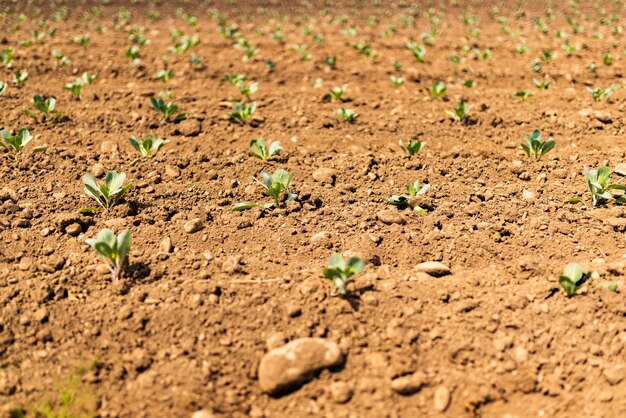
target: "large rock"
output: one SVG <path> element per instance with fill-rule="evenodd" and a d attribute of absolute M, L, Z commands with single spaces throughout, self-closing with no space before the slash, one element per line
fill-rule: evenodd
<path fill-rule="evenodd" d="M 262 390 L 270 395 L 280 395 L 296 389 L 311 379 L 316 371 L 325 368 L 340 366 L 344 360 L 344 356 L 336 343 L 327 341 L 321 338 L 303 338 L 293 341 L 281 347 L 276 348 L 265 354 L 260 363 L 258 373 L 259 382 Z"/>

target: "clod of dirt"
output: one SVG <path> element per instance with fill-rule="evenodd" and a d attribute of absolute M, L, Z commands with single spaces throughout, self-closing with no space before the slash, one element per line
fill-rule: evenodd
<path fill-rule="evenodd" d="M 434 277 L 440 277 L 451 274 L 450 268 L 444 264 L 440 262 L 434 261 L 429 261 L 418 264 L 415 268 L 419 272 L 423 272 L 428 274 Z"/>
<path fill-rule="evenodd" d="M 197 218 L 194 218 L 184 224 L 183 227 L 186 233 L 192 234 L 201 230 L 203 226 L 201 219 Z"/>
<path fill-rule="evenodd" d="M 71 236 L 74 237 L 78 236 L 82 231 L 82 228 L 80 224 L 76 223 L 72 223 L 65 228 L 66 233 Z"/>
<path fill-rule="evenodd" d="M 336 170 L 329 168 L 319 168 L 312 173 L 313 179 L 317 182 L 333 185 L 336 177 Z"/>
<path fill-rule="evenodd" d="M 405 219 L 402 216 L 397 210 L 382 210 L 377 213 L 377 218 L 382 222 L 387 225 L 396 224 L 402 225 L 406 223 Z"/>
<path fill-rule="evenodd" d="M 620 364 L 615 365 L 611 365 L 603 369 L 603 374 L 609 384 L 616 385 L 623 381 L 626 376 L 626 368 Z"/>
<path fill-rule="evenodd" d="M 353 394 L 353 390 L 351 386 L 345 382 L 339 381 L 337 382 L 333 382 L 330 386 L 329 390 L 331 397 L 334 402 L 340 404 L 347 403 L 351 399 Z"/>
<path fill-rule="evenodd" d="M 199 135 L 202 131 L 202 124 L 198 120 L 194 119 L 186 119 L 175 126 L 172 132 L 172 135 L 181 135 L 189 137 L 194 137 Z"/>
<path fill-rule="evenodd" d="M 615 167 L 614 172 L 617 174 L 622 176 L 626 176 L 626 163 L 618 163 Z"/>
<path fill-rule="evenodd" d="M 321 369 L 339 366 L 343 363 L 344 357 L 338 345 L 322 338 L 302 338 L 291 342 L 284 346 L 273 350 L 264 355 L 259 365 L 258 376 L 261 389 L 271 395 L 280 395 L 296 389 L 313 377 L 313 373 Z"/>
<path fill-rule="evenodd" d="M 419 392 L 426 383 L 426 375 L 422 372 L 418 371 L 410 375 L 400 377 L 393 379 L 391 383 L 391 387 L 393 391 L 402 395 L 410 395 Z"/>
<path fill-rule="evenodd" d="M 438 411 L 442 412 L 446 410 L 450 403 L 451 398 L 449 390 L 444 386 L 440 386 L 435 390 L 434 399 L 434 408 Z"/>

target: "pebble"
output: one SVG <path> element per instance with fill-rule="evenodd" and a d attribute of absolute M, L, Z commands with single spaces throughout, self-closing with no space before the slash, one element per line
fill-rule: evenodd
<path fill-rule="evenodd" d="M 448 407 L 450 403 L 451 398 L 449 390 L 444 386 L 440 386 L 436 388 L 434 395 L 434 407 L 437 411 L 444 412 Z"/>
<path fill-rule="evenodd" d="M 287 338 L 285 334 L 282 332 L 278 332 L 271 334 L 266 341 L 266 345 L 268 350 L 272 350 L 279 347 L 283 346 L 287 342 Z"/>
<path fill-rule="evenodd" d="M 76 223 L 72 223 L 65 228 L 65 232 L 69 235 L 73 237 L 77 236 L 82 232 L 82 228 L 80 224 Z"/>
<path fill-rule="evenodd" d="M 202 131 L 202 124 L 198 120 L 194 119 L 187 119 L 177 124 L 172 132 L 173 135 L 181 135 L 189 137 L 194 137 L 199 135 Z"/>
<path fill-rule="evenodd" d="M 175 166 L 171 165 L 166 165 L 164 169 L 164 172 L 167 177 L 172 178 L 176 178 L 180 176 L 181 172 L 179 168 Z"/>
<path fill-rule="evenodd" d="M 171 253 L 173 250 L 173 246 L 170 237 L 165 237 L 161 242 L 161 248 L 164 253 Z"/>
<path fill-rule="evenodd" d="M 617 174 L 622 176 L 626 176 L 626 163 L 618 163 L 615 167 L 614 172 Z"/>
<path fill-rule="evenodd" d="M 391 383 L 391 387 L 393 391 L 402 395 L 410 395 L 419 392 L 423 388 L 426 383 L 426 375 L 422 372 L 418 371 L 410 375 L 400 377 L 393 379 Z"/>
<path fill-rule="evenodd" d="M 201 410 L 194 412 L 191 417 L 192 418 L 215 418 L 215 415 L 210 412 L 207 410 Z"/>
<path fill-rule="evenodd" d="M 625 377 L 626 369 L 622 364 L 618 364 L 614 365 L 610 365 L 605 367 L 602 373 L 610 385 L 616 385 L 623 381 Z"/>
<path fill-rule="evenodd" d="M 402 216 L 397 210 L 382 210 L 377 213 L 377 218 L 382 222 L 387 225 L 396 224 L 402 225 L 406 223 L 405 219 Z"/>
<path fill-rule="evenodd" d="M 523 199 L 527 200 L 531 200 L 535 199 L 536 196 L 534 192 L 527 190 L 523 190 L 522 195 Z"/>
<path fill-rule="evenodd" d="M 90 169 L 91 173 L 95 176 L 93 177 L 99 178 L 103 177 L 105 174 L 105 169 L 103 164 L 99 163 L 95 163 Z"/>
<path fill-rule="evenodd" d="M 258 371 L 258 377 L 260 386 L 263 391 L 272 395 L 279 395 L 294 390 L 311 379 L 315 371 L 322 369 L 341 365 L 344 360 L 344 356 L 337 344 L 321 338 L 302 338 L 293 341 L 281 347 L 272 350 L 265 354 L 261 360 Z"/>
<path fill-rule="evenodd" d="M 426 261 L 428 262 L 423 262 L 414 267 L 416 271 L 426 273 L 434 277 L 440 277 L 445 276 L 451 274 L 450 268 L 446 265 L 440 262 L 434 261 Z"/>
<path fill-rule="evenodd" d="M 185 232 L 189 233 L 189 234 L 197 232 L 201 230 L 203 226 L 202 221 L 198 218 L 194 218 L 187 222 L 183 225 Z"/>
<path fill-rule="evenodd" d="M 335 403 L 342 404 L 347 403 L 352 398 L 353 392 L 351 387 L 348 383 L 341 381 L 331 383 L 329 390 L 331 398 Z"/>
<path fill-rule="evenodd" d="M 327 184 L 334 184 L 336 176 L 336 170 L 329 168 L 319 168 L 312 173 L 314 181 Z"/>

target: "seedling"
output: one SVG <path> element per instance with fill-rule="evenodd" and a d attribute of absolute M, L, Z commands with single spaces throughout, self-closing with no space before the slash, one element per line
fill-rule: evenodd
<path fill-rule="evenodd" d="M 407 154 L 411 156 L 418 154 L 423 147 L 426 143 L 427 142 L 421 141 L 416 141 L 412 139 L 410 139 L 406 145 L 407 146 L 404 145 L 402 140 L 399 141 L 399 145 L 402 150 Z"/>
<path fill-rule="evenodd" d="M 358 257 L 352 257 L 346 260 L 340 253 L 333 253 L 330 258 L 328 266 L 323 269 L 323 273 L 324 277 L 332 282 L 336 286 L 332 294 L 338 294 L 342 296 L 346 296 L 346 287 L 350 279 L 353 275 L 361 273 L 364 269 L 365 265 L 364 261 Z"/>
<path fill-rule="evenodd" d="M 327 98 L 331 100 L 339 101 L 343 101 L 342 97 L 346 90 L 347 90 L 348 84 L 349 83 L 346 83 L 339 87 L 334 87 L 330 89 L 328 95 L 327 93 Z"/>
<path fill-rule="evenodd" d="M 602 203 L 605 203 L 613 199 L 614 203 L 626 203 L 626 194 L 614 199 L 609 190 L 626 190 L 626 185 L 622 185 L 618 182 L 614 184 L 609 184 L 612 172 L 608 167 L 602 166 L 596 170 L 589 170 L 585 165 L 584 170 L 586 177 L 588 188 L 592 196 L 592 207 L 595 207 Z M 578 203 L 582 202 L 582 199 L 578 198 L 573 198 L 566 201 L 569 203 Z"/>
<path fill-rule="evenodd" d="M 225 75 L 225 79 L 232 85 L 236 87 L 239 83 L 245 82 L 247 80 L 247 76 L 243 74 L 238 74 L 240 73 L 234 74 L 228 73 L 226 74 Z"/>
<path fill-rule="evenodd" d="M 142 139 L 138 139 L 134 136 L 129 138 L 129 142 L 143 157 L 147 157 L 148 155 L 152 154 L 156 155 L 159 150 L 164 146 L 170 142 L 170 141 L 160 138 L 154 137 L 153 135 L 149 135 Z"/>
<path fill-rule="evenodd" d="M 325 58 L 325 62 L 328 67 L 328 68 L 332 70 L 336 68 L 336 64 L 337 60 L 336 56 L 326 56 Z"/>
<path fill-rule="evenodd" d="M 58 50 L 53 50 L 51 53 L 52 57 L 58 61 L 59 65 L 64 66 L 66 66 L 70 64 L 70 60 L 64 56 L 63 52 Z"/>
<path fill-rule="evenodd" d="M 175 53 L 178 55 L 182 55 L 188 51 L 193 47 L 197 46 L 201 42 L 197 36 L 190 37 L 185 35 L 176 40 L 175 46 L 168 48 L 168 51 Z"/>
<path fill-rule="evenodd" d="M 526 89 L 524 90 L 516 92 L 514 96 L 519 98 L 523 101 L 525 101 L 534 95 L 533 94 L 533 93 L 528 89 Z"/>
<path fill-rule="evenodd" d="M 11 63 L 13 59 L 13 55 L 14 51 L 13 48 L 8 48 L 6 49 L 0 50 L 0 64 L 7 68 L 10 68 L 12 64 Z"/>
<path fill-rule="evenodd" d="M 28 72 L 23 72 L 17 69 L 14 73 L 13 82 L 16 86 L 21 87 L 25 84 L 26 80 L 30 77 Z"/>
<path fill-rule="evenodd" d="M 32 137 L 27 129 L 20 129 L 16 135 L 11 135 L 11 133 L 5 130 L 0 131 L 0 148 L 11 151 L 11 150 L 18 153 L 32 140 Z M 43 146 L 41 147 L 36 147 L 32 152 L 44 152 L 48 147 Z"/>
<path fill-rule="evenodd" d="M 80 77 L 76 79 L 71 83 L 65 84 L 64 88 L 72 93 L 75 97 L 75 98 L 79 99 L 83 88 L 85 84 L 91 84 L 97 77 L 86 72 Z"/>
<path fill-rule="evenodd" d="M 442 97 L 446 95 L 447 88 L 445 84 L 441 81 L 437 81 L 434 85 L 431 86 L 430 91 L 431 94 L 433 98 L 438 98 Z"/>
<path fill-rule="evenodd" d="M 463 99 L 461 99 L 457 108 L 454 108 L 453 111 L 445 110 L 446 114 L 456 121 L 462 123 L 463 123 L 469 118 L 468 112 L 471 106 L 467 105 Z"/>
<path fill-rule="evenodd" d="M 233 46 L 237 49 L 243 52 L 244 56 L 242 57 L 242 61 L 247 62 L 253 59 L 254 56 L 258 53 L 257 49 L 246 40 L 242 38 Z"/>
<path fill-rule="evenodd" d="M 186 119 L 188 114 L 184 113 L 178 113 L 178 107 L 175 103 L 170 102 L 166 104 L 163 99 L 152 97 L 150 99 L 151 105 L 153 109 L 161 114 L 163 118 L 166 122 L 173 122 L 177 123 Z"/>
<path fill-rule="evenodd" d="M 535 79 L 533 79 L 533 83 L 535 86 L 536 87 L 541 90 L 546 90 L 550 88 L 551 82 L 549 81 L 542 81 Z"/>
<path fill-rule="evenodd" d="M 476 82 L 468 79 L 469 80 L 463 80 L 462 82 L 463 86 L 464 86 L 468 88 L 474 88 L 476 86 Z"/>
<path fill-rule="evenodd" d="M 95 249 L 102 258 L 107 264 L 112 275 L 112 281 L 115 282 L 122 277 L 123 272 L 126 267 L 131 243 L 131 232 L 127 229 L 123 231 L 116 237 L 114 233 L 108 229 L 104 229 L 100 231 L 95 239 L 87 239 L 86 241 L 91 247 Z"/>
<path fill-rule="evenodd" d="M 358 115 L 354 110 L 350 109 L 341 108 L 337 108 L 336 112 L 339 117 L 345 121 L 351 123 L 355 121 Z"/>
<path fill-rule="evenodd" d="M 113 171 L 109 171 L 106 175 L 104 184 L 98 184 L 93 176 L 87 173 L 83 175 L 82 179 L 84 186 L 84 190 L 87 195 L 95 200 L 103 208 L 108 210 L 121 201 L 123 197 L 132 187 L 132 183 L 124 186 L 124 182 L 126 178 L 126 174 Z M 81 212 L 92 212 L 96 211 L 95 207 L 81 210 Z"/>
<path fill-rule="evenodd" d="M 405 45 L 406 49 L 410 50 L 417 62 L 424 62 L 424 58 L 426 53 L 426 49 L 421 45 L 413 43 L 408 43 Z"/>
<path fill-rule="evenodd" d="M 405 83 L 405 79 L 402 77 L 397 77 L 393 75 L 391 77 L 390 75 L 390 80 L 394 88 L 397 88 L 401 86 Z"/>
<path fill-rule="evenodd" d="M 409 205 L 409 199 L 413 197 L 419 196 L 424 194 L 430 189 L 430 184 L 426 183 L 422 184 L 417 180 L 413 183 L 409 183 L 406 185 L 407 195 L 394 195 L 388 198 L 384 198 L 384 201 L 388 203 L 396 206 L 403 209 Z M 426 215 L 426 210 L 416 204 L 412 209 L 417 212 L 422 216 Z"/>
<path fill-rule="evenodd" d="M 138 46 L 136 45 L 131 45 L 133 46 L 128 46 L 125 50 L 125 56 L 131 59 L 132 59 L 132 65 L 135 66 L 139 64 L 140 63 L 139 52 L 140 51 Z"/>
<path fill-rule="evenodd" d="M 2 96 L 6 91 L 8 87 L 8 84 L 0 81 L 0 96 Z"/>
<path fill-rule="evenodd" d="M 265 194 L 273 198 L 275 202 L 267 204 L 261 204 L 246 202 L 236 204 L 233 208 L 234 211 L 244 211 L 255 207 L 259 207 L 265 210 L 280 206 L 281 198 L 284 198 L 285 202 L 293 200 L 297 198 L 297 195 L 291 193 L 289 189 L 290 184 L 293 178 L 293 175 L 283 169 L 277 169 L 271 176 L 264 170 L 261 171 L 262 182 L 255 178 L 252 179 L 265 189 Z"/>
<path fill-rule="evenodd" d="M 541 141 L 541 134 L 539 130 L 534 130 L 531 135 L 526 134 L 525 136 L 526 144 L 520 144 L 520 148 L 530 157 L 534 157 L 535 161 L 539 161 L 543 155 L 547 153 L 555 147 L 555 141 L 551 138 L 546 141 Z"/>
<path fill-rule="evenodd" d="M 82 36 L 75 36 L 71 38 L 72 43 L 74 43 L 81 46 L 85 48 L 89 45 L 90 40 L 90 36 L 88 35 L 84 35 Z"/>
<path fill-rule="evenodd" d="M 44 114 L 43 115 L 42 121 L 51 120 L 55 120 L 59 118 L 62 114 L 62 112 L 55 112 L 56 104 L 56 99 L 53 97 L 49 97 L 45 99 L 41 96 L 37 94 L 33 98 L 35 109 Z M 39 121 L 38 116 L 32 111 L 27 109 L 22 112 L 31 117 L 37 122 Z"/>
<path fill-rule="evenodd" d="M 170 69 L 160 69 L 155 76 L 155 80 L 159 80 L 163 82 L 163 83 L 167 83 L 172 77 L 174 72 Z"/>
<path fill-rule="evenodd" d="M 584 274 L 581 266 L 577 263 L 569 263 L 565 268 L 563 274 L 559 278 L 559 283 L 566 293 L 568 297 L 573 296 L 577 291 L 587 280 L 591 275 L 589 274 Z"/>
<path fill-rule="evenodd" d="M 258 88 L 258 84 L 257 82 L 253 82 L 247 85 L 246 85 L 244 81 L 239 81 L 236 85 L 242 95 L 246 97 L 247 100 L 250 100 L 250 95 L 255 93 L 256 92 Z"/>
<path fill-rule="evenodd" d="M 227 112 L 226 114 L 230 119 L 239 123 L 243 125 L 247 124 L 252 118 L 253 115 L 256 110 L 256 102 L 249 103 L 245 104 L 237 102 L 233 104 L 233 112 Z"/>
<path fill-rule="evenodd" d="M 250 155 L 254 157 L 262 160 L 266 160 L 272 157 L 272 156 L 279 155 L 283 149 L 280 145 L 278 141 L 272 141 L 268 149 L 265 139 L 255 139 L 250 141 Z"/>
<path fill-rule="evenodd" d="M 594 101 L 598 102 L 602 100 L 603 98 L 607 98 L 613 94 L 614 89 L 618 87 L 620 85 L 612 85 L 612 86 L 605 89 L 595 88 L 594 89 L 587 87 L 587 90 L 591 95 Z"/>

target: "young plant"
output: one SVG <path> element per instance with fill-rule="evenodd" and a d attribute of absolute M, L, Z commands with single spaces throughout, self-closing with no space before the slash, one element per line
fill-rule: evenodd
<path fill-rule="evenodd" d="M 250 100 L 250 95 L 255 93 L 256 92 L 258 88 L 258 84 L 257 82 L 253 82 L 247 85 L 246 85 L 244 81 L 241 81 L 237 82 L 236 86 L 242 95 L 248 100 Z"/>
<path fill-rule="evenodd" d="M 339 253 L 333 253 L 330 258 L 328 266 L 323 269 L 324 278 L 329 280 L 336 286 L 332 294 L 338 294 L 342 296 L 346 295 L 346 286 L 352 276 L 360 273 L 364 270 L 365 262 L 361 259 L 357 257 L 352 257 L 347 260 Z"/>
<path fill-rule="evenodd" d="M 249 103 L 245 104 L 237 102 L 233 104 L 233 112 L 227 112 L 226 114 L 230 119 L 239 123 L 243 125 L 247 124 L 252 118 L 253 115 L 256 110 L 256 102 Z"/>
<path fill-rule="evenodd" d="M 551 82 L 549 81 L 542 81 L 535 79 L 533 79 L 533 83 L 535 86 L 536 87 L 541 90 L 546 90 L 550 88 Z"/>
<path fill-rule="evenodd" d="M 409 202 L 410 198 L 419 196 L 425 194 L 429 190 L 430 186 L 428 183 L 422 184 L 417 180 L 413 183 L 408 183 L 406 186 L 407 194 L 399 195 L 394 195 L 388 198 L 384 198 L 384 201 L 388 203 L 403 209 L 409 206 Z M 418 212 L 422 216 L 426 215 L 426 210 L 420 206 L 413 203 L 411 205 L 414 211 Z"/>
<path fill-rule="evenodd" d="M 26 81 L 29 77 L 29 73 L 27 72 L 23 72 L 19 70 L 14 71 L 13 83 L 18 87 L 22 87 L 25 83 Z"/>
<path fill-rule="evenodd" d="M 568 297 L 573 296 L 577 291 L 587 280 L 591 275 L 589 274 L 584 274 L 581 266 L 577 263 L 569 263 L 565 268 L 563 274 L 559 278 L 559 283 L 566 293 Z"/>
<path fill-rule="evenodd" d="M 42 120 L 42 121 L 51 120 L 55 120 L 59 118 L 62 114 L 62 112 L 55 112 L 56 104 L 56 99 L 53 97 L 49 97 L 45 99 L 41 96 L 37 94 L 33 98 L 35 109 L 44 114 Z M 31 117 L 38 122 L 39 120 L 37 115 L 32 110 L 27 109 L 22 112 Z"/>
<path fill-rule="evenodd" d="M 265 194 L 273 198 L 275 202 L 267 204 L 261 204 L 246 202 L 236 204 L 232 209 L 236 211 L 242 211 L 256 207 L 260 207 L 265 210 L 280 206 L 281 197 L 284 197 L 285 201 L 290 201 L 296 199 L 296 195 L 291 193 L 289 189 L 290 184 L 293 178 L 293 175 L 283 169 L 277 169 L 271 176 L 264 170 L 261 171 L 262 182 L 255 178 L 252 179 L 265 189 Z"/>
<path fill-rule="evenodd" d="M 245 82 L 247 80 L 247 76 L 243 74 L 239 74 L 239 73 L 235 74 L 227 73 L 224 78 L 228 81 L 231 85 L 236 87 L 239 83 Z"/>
<path fill-rule="evenodd" d="M 535 161 L 539 161 L 543 155 L 547 153 L 555 147 L 555 141 L 551 138 L 546 141 L 541 141 L 541 134 L 539 130 L 534 130 L 531 135 L 526 134 L 525 136 L 526 144 L 522 143 L 520 147 L 529 157 L 533 157 Z"/>
<path fill-rule="evenodd" d="M 393 75 L 390 78 L 391 83 L 394 88 L 397 88 L 401 86 L 405 83 L 405 79 L 402 77 L 397 77 Z"/>
<path fill-rule="evenodd" d="M 339 117 L 346 122 L 347 122 L 351 123 L 355 121 L 358 115 L 354 110 L 350 109 L 341 108 L 337 108 L 336 112 Z"/>
<path fill-rule="evenodd" d="M 342 97 L 346 90 L 347 90 L 348 84 L 346 83 L 339 87 L 334 87 L 330 89 L 328 95 L 327 93 L 327 97 L 331 100 L 339 101 L 343 101 Z"/>
<path fill-rule="evenodd" d="M 453 111 L 446 110 L 445 113 L 449 116 L 454 120 L 458 122 L 462 123 L 466 122 L 469 116 L 468 112 L 471 106 L 467 105 L 463 99 L 461 99 L 457 108 L 454 108 Z"/>
<path fill-rule="evenodd" d="M 16 135 L 11 135 L 11 133 L 5 130 L 0 131 L 0 148 L 7 150 L 12 150 L 16 152 L 20 152 L 32 139 L 32 137 L 27 129 L 20 129 Z"/>
<path fill-rule="evenodd" d="M 124 182 L 126 178 L 125 173 L 120 173 L 113 171 L 109 171 L 105 177 L 105 182 L 102 184 L 98 184 L 93 176 L 87 173 L 83 175 L 82 179 L 84 186 L 84 190 L 87 195 L 95 200 L 103 208 L 108 210 L 121 201 L 123 197 L 132 187 L 132 183 L 124 186 Z M 89 208 L 81 211 L 89 212 L 93 212 L 97 209 Z"/>
<path fill-rule="evenodd" d="M 268 149 L 265 139 L 255 139 L 250 141 L 250 155 L 254 157 L 262 160 L 266 160 L 272 157 L 272 156 L 279 155 L 283 149 L 280 145 L 278 141 L 272 141 Z"/>
<path fill-rule="evenodd" d="M 607 98 L 613 94 L 613 90 L 616 86 L 615 85 L 605 89 L 595 88 L 594 89 L 587 87 L 587 90 L 592 97 L 594 101 L 598 102 L 602 100 L 603 98 Z"/>
<path fill-rule="evenodd" d="M 337 60 L 336 56 L 326 56 L 325 58 L 325 62 L 328 67 L 330 70 L 334 70 L 336 68 L 336 64 Z"/>
<path fill-rule="evenodd" d="M 528 99 L 533 96 L 533 93 L 528 89 L 527 89 L 520 91 L 516 92 L 514 96 L 519 98 L 520 100 L 525 101 Z"/>
<path fill-rule="evenodd" d="M 166 104 L 163 99 L 152 97 L 150 98 L 151 105 L 153 109 L 161 114 L 163 118 L 166 122 L 173 122 L 177 123 L 186 119 L 188 115 L 185 113 L 178 113 L 178 107 L 175 103 L 170 102 Z"/>
<path fill-rule="evenodd" d="M 108 229 L 103 229 L 98 234 L 95 239 L 87 239 L 86 241 L 91 247 L 95 249 L 102 258 L 107 264 L 112 275 L 112 281 L 115 282 L 122 276 L 123 272 L 126 267 L 131 243 L 131 232 L 127 229 L 123 231 L 116 237 L 114 233 Z"/>
<path fill-rule="evenodd" d="M 399 141 L 399 145 L 402 150 L 407 154 L 411 156 L 418 154 L 423 147 L 426 143 L 427 142 L 421 141 L 416 141 L 412 139 L 410 139 L 406 145 L 407 146 L 404 145 L 402 140 Z"/>
<path fill-rule="evenodd" d="M 160 69 L 155 76 L 155 80 L 158 80 L 164 82 L 162 83 L 167 83 L 172 77 L 174 72 L 170 69 Z"/>
<path fill-rule="evenodd" d="M 602 203 L 605 203 L 613 199 L 616 204 L 626 203 L 626 194 L 614 199 L 609 190 L 626 190 L 626 185 L 622 185 L 618 183 L 610 184 L 610 180 L 612 172 L 608 167 L 602 166 L 596 170 L 590 170 L 584 165 L 584 170 L 586 177 L 587 186 L 592 196 L 592 208 L 597 206 Z M 568 203 L 578 203 L 582 202 L 582 199 L 578 198 L 568 199 Z"/>
<path fill-rule="evenodd" d="M 8 87 L 8 84 L 4 82 L 0 81 L 0 96 L 2 96 L 6 91 Z"/>
<path fill-rule="evenodd" d="M 130 144 L 144 157 L 146 157 L 151 154 L 156 155 L 158 151 L 170 141 L 160 138 L 154 137 L 153 135 L 149 135 L 142 139 L 137 139 L 134 135 L 128 139 Z"/>
<path fill-rule="evenodd" d="M 408 43 L 405 45 L 406 49 L 410 50 L 417 62 L 424 62 L 424 58 L 426 53 L 426 49 L 421 45 L 413 43 Z"/>
<path fill-rule="evenodd" d="M 441 81 L 437 81 L 435 84 L 430 87 L 430 92 L 433 98 L 438 98 L 442 97 L 446 95 L 447 88 L 445 84 Z"/>

